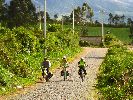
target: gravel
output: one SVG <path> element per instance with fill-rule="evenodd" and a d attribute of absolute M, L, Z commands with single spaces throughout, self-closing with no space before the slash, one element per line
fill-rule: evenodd
<path fill-rule="evenodd" d="M 11 96 L 6 99 L 9 100 L 96 100 L 92 95 L 92 91 L 94 91 L 94 86 L 96 82 L 96 75 L 98 71 L 98 69 L 104 58 L 107 52 L 107 49 L 105 48 L 85 48 L 85 50 L 83 54 L 79 56 L 84 56 L 85 58 L 86 63 L 87 61 L 88 67 L 85 69 L 87 70 L 87 74 L 83 83 L 79 77 L 78 72 L 77 62 L 79 61 L 79 58 L 76 59 L 72 62 L 74 63 L 69 64 L 70 66 L 68 69 L 68 70 L 70 73 L 70 75 L 66 81 L 63 81 L 63 77 L 60 76 L 60 71 L 55 72 L 53 77 L 50 80 L 50 82 L 39 83 L 32 89 L 31 89 L 25 93 L 19 94 L 15 96 Z"/>

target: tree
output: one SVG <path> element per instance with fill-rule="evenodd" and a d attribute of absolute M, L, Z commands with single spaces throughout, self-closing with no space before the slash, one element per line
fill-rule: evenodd
<path fill-rule="evenodd" d="M 74 16 L 77 23 L 80 22 L 81 22 L 82 16 L 82 11 L 80 7 L 78 5 L 77 9 L 74 9 L 74 15 L 76 16 Z"/>
<path fill-rule="evenodd" d="M 129 17 L 127 20 L 127 25 L 130 25 L 132 21 L 131 17 L 130 19 Z"/>
<path fill-rule="evenodd" d="M 58 17 L 58 13 L 57 12 L 54 16 L 54 20 L 57 24 L 58 20 L 57 22 Z"/>
<path fill-rule="evenodd" d="M 4 2 L 6 1 L 4 0 L 0 0 L 0 16 L 2 11 L 2 10 Z"/>
<path fill-rule="evenodd" d="M 123 16 L 116 14 L 113 16 L 112 12 L 111 14 L 110 12 L 108 21 L 111 26 L 112 24 L 118 26 L 125 26 L 126 25 L 125 22 L 125 15 L 121 15 Z"/>
<path fill-rule="evenodd" d="M 110 25 L 112 25 L 113 21 L 113 16 L 111 12 L 109 15 L 109 19 L 108 20 Z"/>
<path fill-rule="evenodd" d="M 1 21 L 2 12 L 3 6 L 3 0 L 0 0 L 0 23 Z"/>
<path fill-rule="evenodd" d="M 95 25 L 99 25 L 100 27 L 101 23 L 97 20 L 95 21 Z"/>
<path fill-rule="evenodd" d="M 2 23 L 2 24 L 6 22 L 7 18 L 7 4 L 5 4 L 5 0 L 0 0 L 0 23 Z"/>
<path fill-rule="evenodd" d="M 63 20 L 65 24 L 71 23 L 71 20 L 70 16 L 65 16 L 67 15 L 63 16 Z"/>
<path fill-rule="evenodd" d="M 123 15 L 119 18 L 122 19 L 120 21 L 121 25 L 124 25 L 125 23 L 125 15 Z"/>
<path fill-rule="evenodd" d="M 83 3 L 82 7 L 78 6 L 75 10 L 74 8 L 74 13 L 75 17 L 74 15 L 76 23 L 80 23 L 87 22 L 87 20 L 88 18 L 91 22 L 92 20 L 93 15 L 94 16 L 93 10 L 91 8 L 87 3 Z M 71 20 L 73 17 L 73 11 L 70 16 Z"/>
<path fill-rule="evenodd" d="M 49 14 L 50 13 L 46 12 L 46 19 L 49 21 L 51 19 Z"/>
<path fill-rule="evenodd" d="M 55 14 L 54 17 L 56 21 L 58 17 L 58 14 Z"/>
<path fill-rule="evenodd" d="M 82 15 L 82 11 L 79 5 L 75 10 L 74 8 L 74 19 L 76 23 L 82 22 L 81 21 Z M 73 10 L 70 15 L 70 19 L 72 22 L 73 18 Z"/>
<path fill-rule="evenodd" d="M 113 23 L 117 26 L 119 22 L 120 18 L 120 16 L 116 14 L 113 18 Z"/>
<path fill-rule="evenodd" d="M 133 22 L 131 18 L 128 18 L 127 21 L 127 25 L 129 26 L 131 35 L 133 35 Z"/>
<path fill-rule="evenodd" d="M 44 11 L 41 11 L 37 13 L 37 15 L 38 17 L 40 12 L 40 14 L 42 23 L 43 21 L 44 23 Z M 50 16 L 48 12 L 46 12 L 46 17 L 47 21 L 51 21 L 51 20 Z"/>
<path fill-rule="evenodd" d="M 133 36 L 133 21 L 131 21 L 130 26 L 130 32 Z"/>
<path fill-rule="evenodd" d="M 83 3 L 82 7 L 82 11 L 85 16 L 85 20 L 87 19 L 91 20 L 89 21 L 92 22 L 92 18 L 94 15 L 93 9 L 86 3 Z"/>
<path fill-rule="evenodd" d="M 17 27 L 23 25 L 34 23 L 37 21 L 36 9 L 31 0 L 11 0 L 10 3 L 10 5 L 8 7 L 8 20 L 9 18 L 8 23 L 8 27 L 10 28 Z"/>

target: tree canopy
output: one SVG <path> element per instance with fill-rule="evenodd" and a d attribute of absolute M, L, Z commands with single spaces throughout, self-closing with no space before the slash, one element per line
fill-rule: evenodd
<path fill-rule="evenodd" d="M 84 3 L 83 3 L 82 7 L 78 6 L 75 10 L 74 8 L 75 17 L 74 15 L 76 23 L 87 22 L 89 20 L 91 22 L 92 22 L 92 18 L 94 15 L 93 9 L 88 5 L 90 4 Z M 73 14 L 71 12 L 70 18 L 72 19 Z"/>
<path fill-rule="evenodd" d="M 6 9 L 5 8 L 5 0 L 0 0 L 0 21 L 1 23 L 5 14 Z"/>
<path fill-rule="evenodd" d="M 115 26 L 121 25 L 125 25 L 125 15 L 121 15 L 115 14 L 114 16 L 111 12 L 109 15 L 109 17 L 108 21 L 110 25 L 117 25 Z"/>
<path fill-rule="evenodd" d="M 27 24 L 31 23 L 35 23 L 35 21 L 37 21 L 36 9 L 31 0 L 11 0 L 10 2 L 10 6 L 9 4 L 7 8 L 8 9 L 7 16 L 8 20 L 7 23 L 8 27 L 13 28 L 11 27 L 16 27 Z"/>

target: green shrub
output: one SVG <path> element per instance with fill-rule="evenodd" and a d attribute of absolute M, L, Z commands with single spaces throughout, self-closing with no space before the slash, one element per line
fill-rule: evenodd
<path fill-rule="evenodd" d="M 49 24 L 48 27 L 48 31 L 51 32 L 56 32 L 60 30 L 61 30 L 61 25 L 59 24 L 51 24 L 53 25 Z"/>
<path fill-rule="evenodd" d="M 132 74 L 133 66 L 133 53 L 128 51 L 127 50 L 125 47 L 121 47 L 113 46 L 108 51 L 108 53 L 105 59 L 100 68 L 100 72 L 98 76 L 98 82 L 97 87 L 102 95 L 103 95 L 103 100 L 124 100 L 133 98 L 133 94 L 132 87 L 133 83 L 131 83 L 133 80 L 133 72 Z"/>
<path fill-rule="evenodd" d="M 32 30 L 28 30 L 23 27 L 18 27 L 20 28 L 14 28 L 12 31 L 15 36 L 15 37 L 17 41 L 20 46 L 19 50 L 20 49 L 22 51 L 19 51 L 23 53 L 26 52 L 24 53 L 34 52 L 36 50 L 36 46 L 40 43 L 39 42 L 36 37 L 35 35 L 34 37 L 34 34 Z"/>
<path fill-rule="evenodd" d="M 65 29 L 64 31 L 60 31 L 60 25 L 52 25 L 55 27 L 55 31 L 53 27 L 50 30 L 50 32 L 47 32 L 47 37 L 45 40 L 42 31 L 37 29 L 38 28 L 30 27 L 26 28 L 22 27 L 14 28 L 12 30 L 2 27 L 0 29 L 0 55 L 0 93 L 4 93 L 1 91 L 8 91 L 13 88 L 12 86 L 20 85 L 24 85 L 29 83 L 35 81 L 38 76 L 41 72 L 41 67 L 40 65 L 43 60 L 44 56 L 43 52 L 45 47 L 47 49 L 47 53 L 46 56 L 48 56 L 51 61 L 52 65 L 52 69 L 56 64 L 60 64 L 59 63 L 56 58 L 63 58 L 61 57 L 65 55 L 68 57 L 72 57 L 78 52 L 81 50 L 79 46 L 79 35 L 75 31 L 74 35 L 72 29 Z"/>
<path fill-rule="evenodd" d="M 88 32 L 88 27 L 84 26 L 86 27 L 82 27 L 80 31 L 81 36 L 87 36 L 89 31 Z"/>
<path fill-rule="evenodd" d="M 113 35 L 111 34 L 106 34 L 105 37 L 105 45 L 106 47 L 110 47 L 114 46 L 114 45 L 119 47 L 123 45 L 124 44 Z"/>
<path fill-rule="evenodd" d="M 12 73 L 20 77 L 24 77 L 24 78 L 28 77 L 31 73 L 32 72 L 29 67 L 29 65 L 23 60 L 26 59 L 25 56 L 36 52 L 37 50 L 36 51 L 38 44 L 39 46 L 39 42 L 38 40 L 34 35 L 34 33 L 30 30 L 28 30 L 22 27 L 18 27 L 20 28 L 15 28 L 12 30 L 7 29 L 5 28 L 1 28 L 0 31 L 1 32 L 0 35 L 1 38 L 0 43 L 1 44 L 0 51 L 0 61 L 4 68 L 5 68 L 11 72 Z M 22 57 L 19 56 L 24 56 Z"/>
<path fill-rule="evenodd" d="M 7 86 L 10 87 L 17 84 L 18 81 L 17 80 L 14 74 L 13 74 L 6 69 L 4 68 L 0 65 L 0 87 L 3 86 L 3 87 Z"/>
<path fill-rule="evenodd" d="M 84 41 L 80 40 L 79 43 L 80 46 L 86 47 L 91 45 L 88 41 Z"/>

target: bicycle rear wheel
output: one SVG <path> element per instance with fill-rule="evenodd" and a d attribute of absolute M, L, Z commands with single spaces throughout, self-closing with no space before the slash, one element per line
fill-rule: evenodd
<path fill-rule="evenodd" d="M 66 68 L 64 68 L 64 82 L 66 80 L 67 76 Z"/>
<path fill-rule="evenodd" d="M 48 74 L 45 79 L 47 83 L 49 80 Z"/>
<path fill-rule="evenodd" d="M 65 81 L 67 76 L 66 75 L 66 71 L 64 71 L 64 81 Z"/>

